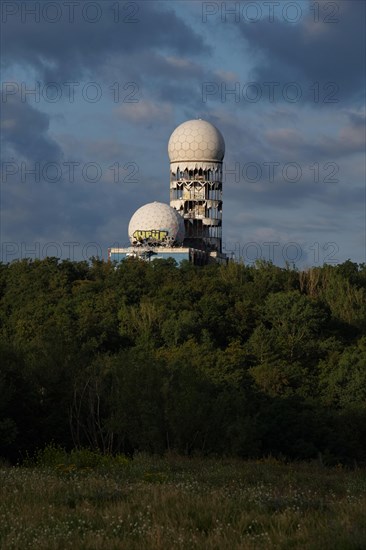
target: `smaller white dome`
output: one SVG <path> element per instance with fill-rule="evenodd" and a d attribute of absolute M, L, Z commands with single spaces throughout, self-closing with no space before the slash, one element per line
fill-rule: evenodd
<path fill-rule="evenodd" d="M 182 244 L 185 235 L 184 220 L 180 214 L 175 209 L 164 203 L 157 202 L 153 202 L 140 207 L 133 215 L 129 223 L 128 232 L 129 238 L 132 245 L 139 243 L 146 242 L 150 244 L 159 244 L 169 246 L 175 244 Z"/>
<path fill-rule="evenodd" d="M 225 144 L 224 139 L 220 131 L 211 123 L 201 119 L 187 121 L 181 124 L 174 130 L 169 139 L 168 148 L 169 157 L 171 163 L 182 163 L 183 167 L 185 162 L 201 164 L 216 162 L 222 162 L 225 152 Z"/>

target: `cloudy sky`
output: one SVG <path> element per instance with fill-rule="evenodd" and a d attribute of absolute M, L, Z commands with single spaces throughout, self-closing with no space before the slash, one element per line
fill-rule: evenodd
<path fill-rule="evenodd" d="M 278 264 L 293 260 L 299 267 L 346 261 L 365 262 L 365 5 L 363 1 L 310 2 L 306 0 L 266 2 L 134 1 L 27 2 L 2 1 L 2 198 L 1 223 L 2 260 L 49 255 L 75 259 L 97 255 L 106 258 L 108 246 L 126 245 L 128 221 L 136 209 L 151 200 L 169 202 L 169 163 L 166 145 L 175 126 L 188 119 L 201 117 L 218 126 L 225 138 L 223 237 L 224 248 L 249 263 L 258 258 L 272 259 Z"/>

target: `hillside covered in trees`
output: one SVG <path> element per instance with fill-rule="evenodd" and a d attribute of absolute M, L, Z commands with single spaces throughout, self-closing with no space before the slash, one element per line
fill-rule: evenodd
<path fill-rule="evenodd" d="M 82 446 L 107 452 L 131 453 L 138 451 L 161 453 L 171 450 L 190 455 L 196 453 L 245 457 L 281 456 L 293 459 L 309 459 L 320 456 L 328 463 L 366 462 L 366 266 L 348 261 L 340 265 L 318 267 L 303 272 L 262 262 L 252 266 L 239 265 L 195 267 L 187 262 L 178 268 L 171 260 L 159 260 L 149 263 L 131 259 L 117 266 L 95 259 L 91 264 L 47 258 L 43 260 L 23 260 L 0 265 L 1 325 L 0 411 L 0 456 L 16 461 L 52 442 L 69 449 Z"/>

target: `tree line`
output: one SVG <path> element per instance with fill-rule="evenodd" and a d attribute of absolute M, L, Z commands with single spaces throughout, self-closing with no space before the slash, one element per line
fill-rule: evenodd
<path fill-rule="evenodd" d="M 271 455 L 297 459 L 309 459 L 321 456 L 329 462 L 366 462 L 366 265 L 348 261 L 336 266 L 325 265 L 302 271 L 292 267 L 281 268 L 262 260 L 251 266 L 236 264 L 197 267 L 185 261 L 178 267 L 173 260 L 142 261 L 131 258 L 118 265 L 94 259 L 89 263 L 47 258 L 42 260 L 25 259 L 0 265 L 1 326 L 0 341 L 0 456 L 15 462 L 52 442 L 65 448 L 86 447 L 108 453 L 122 452 L 130 455 L 137 451 L 160 453 L 170 450 L 189 455 L 196 453 L 219 456 L 257 457 Z"/>

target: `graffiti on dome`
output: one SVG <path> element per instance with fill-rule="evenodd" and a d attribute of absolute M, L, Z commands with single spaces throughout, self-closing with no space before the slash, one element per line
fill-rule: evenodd
<path fill-rule="evenodd" d="M 155 239 L 153 240 L 161 241 L 168 236 L 168 231 L 158 230 L 137 230 L 133 233 L 133 237 L 138 241 L 150 239 Z"/>

